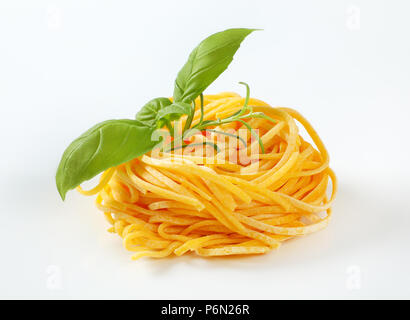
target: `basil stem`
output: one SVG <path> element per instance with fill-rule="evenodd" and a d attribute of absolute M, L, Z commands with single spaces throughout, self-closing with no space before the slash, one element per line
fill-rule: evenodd
<path fill-rule="evenodd" d="M 218 146 L 214 143 L 210 142 L 201 142 L 203 143 L 199 143 L 185 144 L 170 148 L 165 152 L 170 152 L 175 150 L 188 147 L 199 146 L 209 145 L 213 147 L 217 152 L 220 152 L 220 150 Z"/>
<path fill-rule="evenodd" d="M 188 115 L 183 131 L 184 132 L 189 129 L 192 123 L 195 111 L 195 101 L 193 101 L 192 104 L 190 112 Z"/>
<path fill-rule="evenodd" d="M 233 137 L 239 140 L 247 147 L 247 143 L 246 142 L 243 138 L 238 135 L 237 135 L 230 133 L 225 132 L 212 129 L 205 129 L 206 132 L 212 132 L 214 133 L 228 136 Z"/>
<path fill-rule="evenodd" d="M 263 154 L 264 152 L 265 154 L 265 151 L 263 143 L 261 139 L 257 133 L 255 133 L 255 132 L 249 124 L 242 120 L 237 120 L 240 122 L 247 127 L 247 128 L 254 137 L 257 138 Z"/>

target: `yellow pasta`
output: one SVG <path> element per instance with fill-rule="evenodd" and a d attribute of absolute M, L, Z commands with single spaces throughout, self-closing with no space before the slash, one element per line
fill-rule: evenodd
<path fill-rule="evenodd" d="M 326 227 L 331 216 L 331 207 L 337 191 L 336 176 L 329 166 L 329 156 L 323 143 L 308 121 L 296 111 L 288 108 L 273 108 L 263 101 L 251 98 L 248 103 L 256 112 L 261 111 L 276 122 L 265 119 L 248 119 L 247 122 L 254 130 L 258 130 L 264 147 L 264 153 L 257 140 L 253 142 L 250 134 L 242 133 L 247 143 L 246 147 L 239 141 L 232 145 L 227 136 L 221 136 L 215 133 L 209 136 L 200 135 L 191 138 L 192 148 L 178 151 L 150 152 L 117 167 L 110 168 L 101 175 L 100 183 L 94 188 L 86 192 L 78 186 L 78 191 L 86 195 L 97 195 L 96 204 L 111 225 L 109 231 L 121 236 L 125 249 L 134 252 L 133 259 L 144 257 L 160 258 L 172 255 L 178 256 L 192 252 L 205 257 L 216 256 L 262 254 L 277 248 L 288 239 L 318 231 Z M 225 117 L 240 110 L 246 100 L 235 93 L 222 93 L 204 96 L 204 120 L 213 120 Z M 210 157 L 206 152 L 207 145 L 194 145 L 192 141 L 217 141 L 221 143 L 221 150 Z M 218 126 L 218 131 L 228 132 L 245 128 L 243 123 L 234 122 Z M 313 142 L 313 146 L 299 135 L 297 121 L 305 128 Z M 199 98 L 197 98 L 193 124 L 200 122 Z M 332 186 L 331 195 L 326 194 L 330 180 Z"/>

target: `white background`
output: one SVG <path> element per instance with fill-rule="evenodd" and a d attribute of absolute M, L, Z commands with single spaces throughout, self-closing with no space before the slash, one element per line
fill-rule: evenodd
<path fill-rule="evenodd" d="M 410 204 L 410 154 L 409 150 L 410 82 L 409 1 L 209 1 L 2 1 L 0 5 L 0 101 L 1 113 L 0 202 L 1 222 L 0 245 L 0 298 L 218 298 L 267 299 L 300 298 L 410 298 Z M 171 95 L 174 78 L 191 50 L 207 35 L 231 27 L 249 27 L 264 28 L 246 39 L 228 70 L 206 92 L 244 91 L 237 81 L 250 83 L 252 95 L 276 105 L 296 108 L 312 121 L 327 146 L 341 185 L 330 226 L 324 231 L 285 243 L 278 251 L 257 257 L 204 259 L 193 256 L 160 260 L 145 259 L 135 262 L 123 247 L 119 238 L 105 231 L 109 227 L 91 199 L 71 192 L 63 204 L 55 188 L 54 176 L 61 154 L 72 140 L 95 123 L 112 118 L 132 118 L 140 106 L 153 97 Z"/>

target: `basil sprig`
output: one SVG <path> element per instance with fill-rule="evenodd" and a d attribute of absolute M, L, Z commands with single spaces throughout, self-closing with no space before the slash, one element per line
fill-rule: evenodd
<path fill-rule="evenodd" d="M 157 124 L 158 114 L 162 109 L 166 108 L 172 104 L 172 102 L 167 98 L 155 98 L 146 103 L 137 114 L 135 118 L 137 120 L 143 123 L 148 126 L 156 126 Z"/>
<path fill-rule="evenodd" d="M 71 143 L 65 151 L 60 162 L 56 175 L 56 180 L 57 188 L 63 201 L 68 190 L 75 188 L 83 182 L 92 178 L 108 168 L 119 165 L 143 154 L 151 150 L 158 142 L 151 139 L 152 133 L 157 129 L 154 127 L 150 127 L 136 120 L 122 119 L 124 120 L 110 120 L 97 124 Z"/>
<path fill-rule="evenodd" d="M 232 61 L 234 55 L 238 49 L 242 41 L 252 32 L 257 29 L 247 29 L 239 28 L 237 29 L 229 29 L 222 32 L 216 33 L 203 40 L 190 54 L 188 60 L 179 72 L 175 82 L 175 86 L 173 94 L 175 101 L 191 102 L 203 92 L 212 82 L 216 80 L 221 73 L 227 68 Z"/>
<path fill-rule="evenodd" d="M 247 106 L 247 102 L 240 112 L 226 119 L 215 121 L 203 121 L 203 92 L 228 66 L 231 62 L 242 41 L 256 29 L 237 28 L 223 31 L 212 35 L 201 42 L 191 53 L 188 60 L 179 72 L 175 82 L 173 101 L 167 98 L 157 98 L 146 103 L 136 115 L 134 120 L 109 120 L 96 125 L 72 142 L 64 152 L 56 173 L 56 185 L 62 199 L 64 200 L 67 192 L 109 168 L 119 165 L 142 155 L 153 149 L 158 143 L 153 137 L 154 130 L 166 126 L 173 135 L 172 121 L 177 120 L 184 115 L 188 115 L 183 132 L 188 133 L 191 129 L 203 130 L 207 127 L 234 121 L 243 121 L 242 119 L 254 117 L 264 117 L 260 114 L 254 113 Z M 190 129 L 195 109 L 194 99 L 201 94 L 201 118 L 199 123 Z M 174 141 L 173 148 L 178 147 Z M 182 149 L 186 145 L 181 144 Z"/>

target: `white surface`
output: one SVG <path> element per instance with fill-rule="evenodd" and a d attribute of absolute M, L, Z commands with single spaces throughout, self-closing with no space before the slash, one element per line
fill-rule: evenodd
<path fill-rule="evenodd" d="M 0 236 L 0 298 L 210 298 L 410 298 L 409 254 L 410 236 L 410 154 L 409 149 L 410 89 L 409 1 L 140 1 L 9 1 L 0 2 L 0 57 L 1 155 L 0 206 L 2 230 Z M 60 200 L 54 184 L 54 174 L 61 155 L 68 143 L 93 124 L 109 118 L 132 117 L 141 105 L 153 97 L 171 95 L 174 78 L 193 47 L 206 36 L 229 27 L 259 27 L 265 30 L 252 34 L 245 42 L 228 70 L 207 92 L 244 91 L 236 82 L 245 81 L 251 85 L 252 95 L 272 104 L 296 108 L 312 122 L 327 145 L 340 185 L 332 222 L 326 230 L 285 244 L 278 251 L 262 256 L 237 259 L 204 259 L 193 256 L 163 260 L 131 261 L 119 238 L 106 232 L 108 226 L 103 217 L 94 207 L 92 199 L 71 192 L 65 203 Z M 355 18 L 360 8 L 360 26 Z"/>

